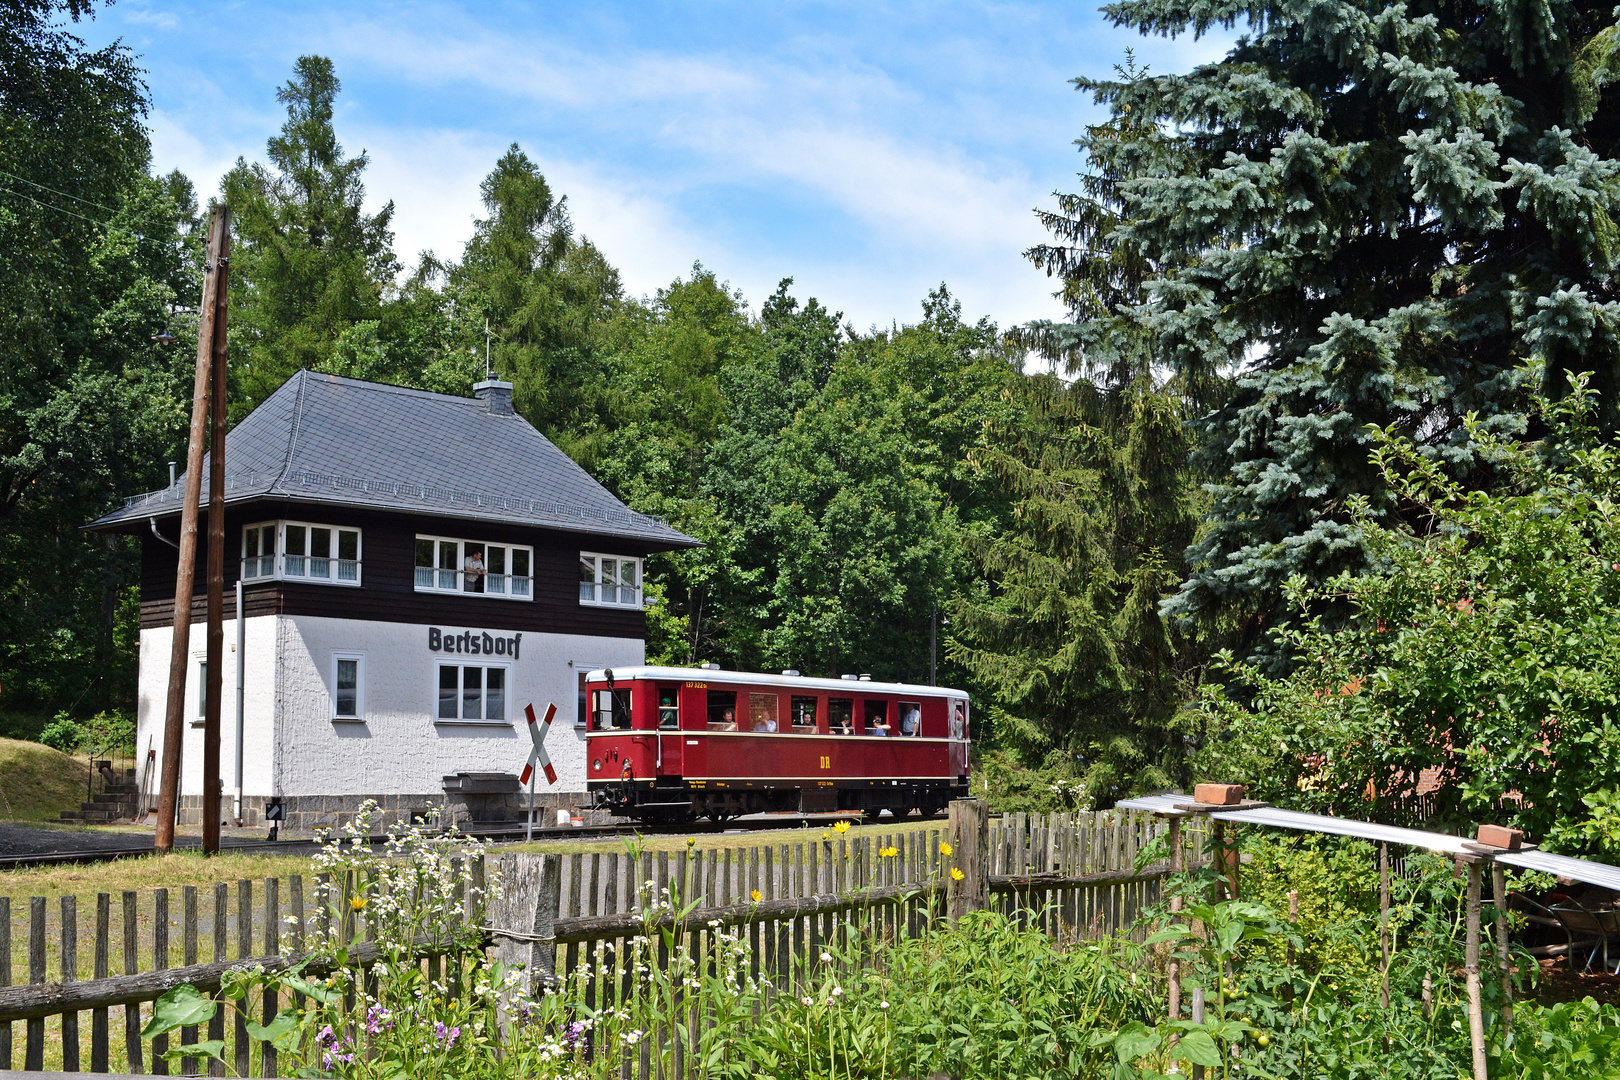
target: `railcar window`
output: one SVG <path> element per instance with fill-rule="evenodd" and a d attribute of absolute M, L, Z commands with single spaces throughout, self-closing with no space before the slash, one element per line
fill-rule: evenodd
<path fill-rule="evenodd" d="M 900 725 L 899 734 L 903 736 L 918 736 L 920 732 L 920 725 L 921 715 L 920 702 L 898 702 L 899 707 Z"/>
<path fill-rule="evenodd" d="M 853 699 L 829 699 L 828 708 L 829 730 L 831 734 L 853 734 Z"/>
<path fill-rule="evenodd" d="M 596 691 L 595 712 L 597 730 L 626 729 L 631 728 L 631 692 L 627 687 L 610 691 L 604 690 Z"/>
<path fill-rule="evenodd" d="M 658 710 L 659 728 L 664 729 L 679 729 L 678 689 L 671 687 L 660 687 L 658 691 Z"/>
<path fill-rule="evenodd" d="M 778 695 L 773 693 L 749 693 L 749 726 L 751 731 L 760 732 L 777 732 Z"/>
<path fill-rule="evenodd" d="M 790 711 L 794 732 L 812 732 L 816 729 L 818 699 L 810 696 L 796 696 L 791 696 Z"/>
<path fill-rule="evenodd" d="M 707 694 L 707 720 L 709 731 L 736 731 L 736 700 L 738 695 L 734 692 L 709 690 Z"/>
<path fill-rule="evenodd" d="M 950 725 L 950 737 L 954 739 L 961 739 L 965 737 L 967 721 L 967 702 L 960 700 L 953 702 Z"/>
<path fill-rule="evenodd" d="M 887 701 L 868 699 L 864 704 L 864 719 L 865 731 L 866 735 L 887 736 L 891 734 L 887 718 Z"/>

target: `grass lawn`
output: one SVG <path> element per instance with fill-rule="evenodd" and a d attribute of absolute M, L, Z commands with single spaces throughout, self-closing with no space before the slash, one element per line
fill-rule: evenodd
<path fill-rule="evenodd" d="M 840 838 L 851 842 L 861 837 L 885 837 L 922 830 L 937 830 L 943 833 L 947 827 L 946 819 L 942 816 L 929 819 L 913 817 L 897 822 L 886 819 L 881 823 L 855 825 L 842 835 L 823 825 L 730 833 L 704 833 L 695 835 L 691 850 L 771 848 L 786 844 L 816 843 L 829 838 L 835 845 Z M 616 837 L 501 846 L 499 852 L 539 852 L 557 854 L 625 853 L 627 837 Z M 643 850 L 654 852 L 689 850 L 688 838 L 680 834 L 659 834 L 640 837 L 639 842 Z"/>
<path fill-rule="evenodd" d="M 75 809 L 87 798 L 88 763 L 38 743 L 0 737 L 0 816 L 15 821 L 57 821 L 62 810 Z"/>

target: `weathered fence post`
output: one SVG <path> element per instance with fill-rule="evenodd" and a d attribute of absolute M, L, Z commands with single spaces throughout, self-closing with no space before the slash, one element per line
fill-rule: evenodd
<path fill-rule="evenodd" d="M 508 969 L 521 965 L 528 970 L 531 993 L 545 993 L 556 981 L 555 925 L 559 915 L 561 896 L 562 856 L 557 855 L 508 854 L 500 858 L 501 891 L 487 902 L 488 924 L 497 960 Z"/>
<path fill-rule="evenodd" d="M 986 909 L 988 901 L 988 874 L 989 840 L 987 806 L 981 799 L 953 800 L 949 805 L 948 830 L 951 857 L 942 861 L 941 867 L 948 876 L 947 913 L 953 925 L 964 913 Z"/>

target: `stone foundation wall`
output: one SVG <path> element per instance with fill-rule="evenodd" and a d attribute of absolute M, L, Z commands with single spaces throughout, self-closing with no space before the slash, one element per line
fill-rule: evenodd
<path fill-rule="evenodd" d="M 524 820 L 529 803 L 527 793 L 439 793 L 416 795 L 336 795 L 282 796 L 285 817 L 280 826 L 285 833 L 309 833 L 319 829 L 339 829 L 351 821 L 366 801 L 374 801 L 383 812 L 378 831 L 385 831 L 391 826 L 439 810 L 441 824 L 464 827 L 470 824 L 516 823 Z M 592 821 L 589 794 L 584 792 L 535 793 L 537 825 L 555 825 L 556 810 L 563 809 Z M 265 797 L 243 797 L 243 828 L 268 828 L 263 816 Z M 195 827 L 201 825 L 201 797 L 194 795 L 181 798 L 178 814 L 178 825 Z M 233 804 L 228 796 L 221 800 L 222 815 L 229 817 Z"/>

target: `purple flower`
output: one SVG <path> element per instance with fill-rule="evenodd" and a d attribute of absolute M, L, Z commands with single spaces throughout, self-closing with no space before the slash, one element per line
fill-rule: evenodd
<path fill-rule="evenodd" d="M 384 1030 L 391 1030 L 393 1026 L 391 1011 L 379 1005 L 374 1004 L 368 1009 L 365 1027 L 368 1034 L 375 1035 Z"/>
<path fill-rule="evenodd" d="M 565 1030 L 564 1036 L 566 1044 L 571 1048 L 576 1048 L 588 1029 L 588 1024 L 583 1020 L 570 1023 Z"/>
<path fill-rule="evenodd" d="M 461 1033 L 461 1028 L 457 1026 L 447 1029 L 441 1021 L 435 1021 L 434 1027 L 436 1040 L 443 1049 L 447 1051 L 453 1048 Z"/>

